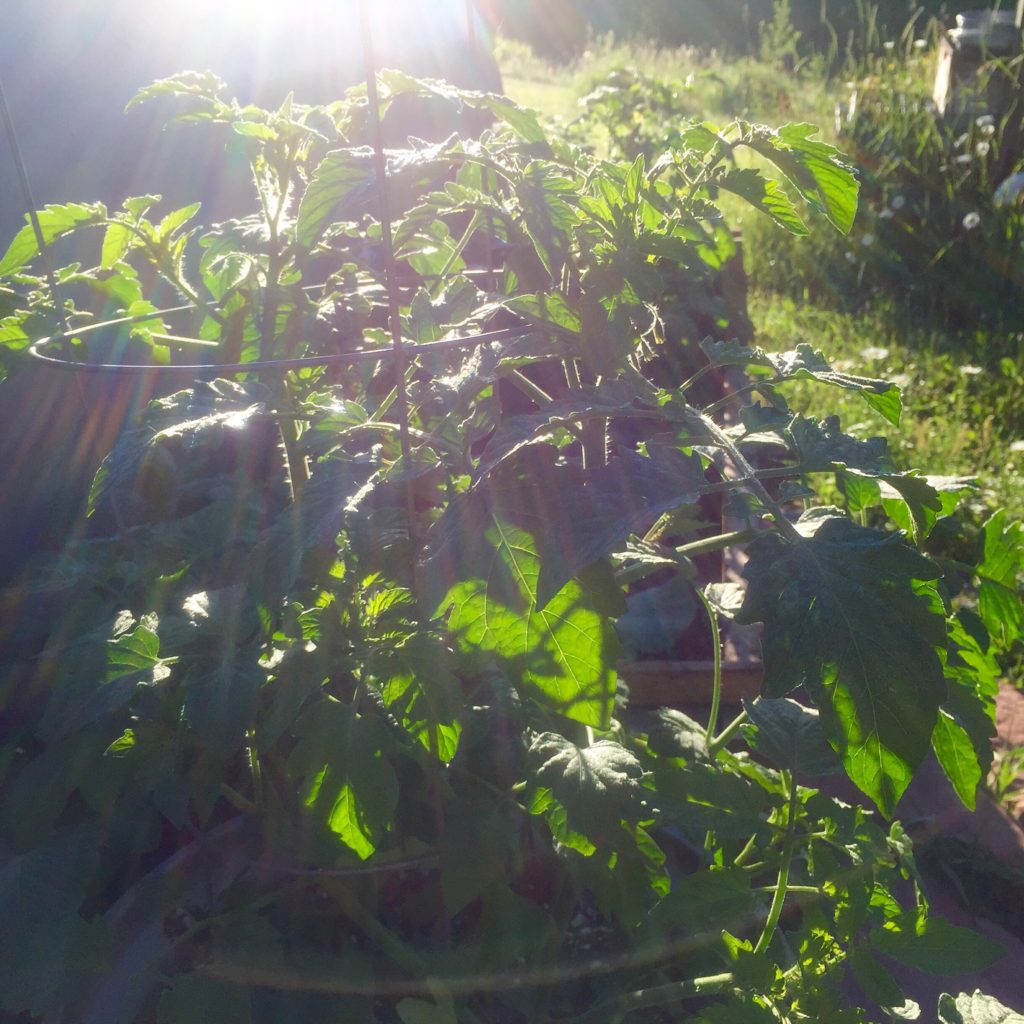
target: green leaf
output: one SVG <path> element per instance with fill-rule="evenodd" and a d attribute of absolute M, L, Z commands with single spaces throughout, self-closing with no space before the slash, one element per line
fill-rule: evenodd
<path fill-rule="evenodd" d="M 462 691 L 455 669 L 452 651 L 437 635 L 423 631 L 413 634 L 395 650 L 372 654 L 365 665 L 368 677 L 375 678 L 388 708 L 406 730 L 430 754 L 446 764 L 452 761 L 457 751 L 461 730 L 460 716 Z"/>
<path fill-rule="evenodd" d="M 869 473 L 854 467 L 847 467 L 843 475 L 844 491 L 851 484 L 857 488 L 857 477 L 871 476 L 875 484 L 875 494 L 865 487 L 854 491 L 860 509 L 895 499 L 901 501 L 909 515 L 909 532 L 916 538 L 926 538 L 945 507 L 939 493 L 926 478 L 913 471 L 905 473 L 885 472 Z"/>
<path fill-rule="evenodd" d="M 241 745 L 247 731 L 251 726 L 257 692 L 266 680 L 266 671 L 258 663 L 258 649 L 229 648 L 219 661 L 200 661 L 189 666 L 182 683 L 185 694 L 183 713 L 196 736 L 214 752 L 222 754 L 233 752 Z"/>
<path fill-rule="evenodd" d="M 902 407 L 899 389 L 888 381 L 849 374 L 835 369 L 819 350 L 806 343 L 801 343 L 793 350 L 776 354 L 766 354 L 766 358 L 780 379 L 810 379 L 828 385 L 857 393 L 873 408 L 894 425 L 898 426 Z"/>
<path fill-rule="evenodd" d="M 252 1024 L 252 989 L 195 973 L 178 975 L 161 996 L 157 1008 L 157 1024 L 193 1024 L 199 1020 L 219 1024 Z"/>
<path fill-rule="evenodd" d="M 503 305 L 510 311 L 541 327 L 555 328 L 573 334 L 579 334 L 582 325 L 579 316 L 570 306 L 565 298 L 559 293 L 543 294 L 521 295 L 503 301 Z"/>
<path fill-rule="evenodd" d="M 667 708 L 660 708 L 654 715 L 653 720 L 648 728 L 648 741 L 650 749 L 655 753 L 665 757 L 679 758 L 688 762 L 708 759 L 706 729 L 698 722 L 678 710 Z"/>
<path fill-rule="evenodd" d="M 399 1001 L 396 1010 L 403 1024 L 458 1024 L 454 1006 L 450 997 L 442 999 L 439 1003 L 433 1003 L 413 998 L 406 998 Z"/>
<path fill-rule="evenodd" d="M 553 710 L 589 725 L 602 727 L 608 722 L 615 685 L 615 665 L 621 652 L 613 627 L 603 611 L 601 595 L 570 579 L 542 607 L 537 598 L 543 564 L 533 536 L 543 537 L 550 524 L 541 507 L 528 519 L 530 533 L 522 526 L 534 498 L 513 475 L 510 486 L 503 490 L 499 479 L 494 487 L 478 488 L 454 498 L 428 537 L 428 561 L 423 575 L 430 589 L 426 595 L 436 615 L 452 607 L 448 625 L 464 650 L 488 650 L 508 663 L 508 671 L 524 691 Z M 538 476 L 531 485 L 541 501 L 546 499 L 544 477 Z"/>
<path fill-rule="evenodd" d="M 478 105 L 487 110 L 510 127 L 527 143 L 546 143 L 546 135 L 535 112 L 517 104 L 506 96 L 494 94 L 481 94 L 479 98 L 471 95 L 464 98 L 467 105 Z"/>
<path fill-rule="evenodd" d="M 751 745 L 780 769 L 786 769 L 798 774 L 814 776 L 830 775 L 842 771 L 842 766 L 835 752 L 828 742 L 817 711 L 806 707 L 791 699 L 766 699 L 760 697 L 753 702 L 744 701 L 744 707 L 754 727 L 749 736 Z"/>
<path fill-rule="evenodd" d="M 945 993 L 940 996 L 938 1003 L 938 1017 L 940 1024 L 1024 1024 L 1024 1015 L 1005 1006 L 993 997 L 984 994 L 976 989 L 972 994 L 962 993 L 954 997 Z"/>
<path fill-rule="evenodd" d="M 64 205 L 49 205 L 38 211 L 37 215 L 44 243 L 48 246 L 58 239 L 81 227 L 100 224 L 106 220 L 107 212 L 102 203 L 69 203 Z M 33 226 L 28 222 L 14 237 L 0 262 L 0 277 L 7 276 L 24 268 L 40 251 Z"/>
<path fill-rule="evenodd" d="M 879 478 L 875 503 L 881 498 L 880 505 L 898 527 L 919 538 L 927 538 L 940 518 L 952 515 L 964 496 L 976 492 L 978 487 L 974 478 L 928 475 L 922 478 L 927 484 L 937 501 L 923 502 L 903 493 L 900 487 L 890 484 L 888 476 Z M 898 474 L 902 477 L 909 478 L 917 474 Z"/>
<path fill-rule="evenodd" d="M 751 545 L 745 575 L 748 581 L 747 598 L 737 622 L 763 622 L 764 696 L 778 697 L 804 685 L 819 709 L 828 740 L 838 749 L 849 777 L 889 816 L 927 751 L 946 689 L 943 668 L 935 648 L 945 645 L 945 617 L 935 609 L 926 581 L 937 579 L 940 570 L 897 537 L 857 526 L 845 518 L 826 516 L 803 525 L 814 534 L 792 544 L 771 533 Z"/>
<path fill-rule="evenodd" d="M 101 252 L 101 266 L 105 269 L 111 269 L 119 262 L 128 251 L 136 239 L 136 235 L 127 224 L 118 221 L 108 225 L 104 235 Z"/>
<path fill-rule="evenodd" d="M 303 247 L 311 247 L 333 221 L 357 219 L 375 199 L 377 192 L 372 149 L 367 147 L 334 150 L 327 154 L 317 167 L 300 201 L 296 225 L 296 238 Z"/>
<path fill-rule="evenodd" d="M 757 899 L 750 889 L 749 876 L 737 869 L 702 870 L 674 881 L 671 892 L 650 913 L 645 927 L 662 936 L 681 931 L 685 933 L 717 933 L 724 929 L 741 931 L 757 909 Z"/>
<path fill-rule="evenodd" d="M 1024 522 L 1007 522 L 1007 513 L 1000 509 L 985 524 L 983 558 L 976 571 L 980 579 L 978 610 L 990 634 L 1007 647 L 1024 634 L 1024 601 L 1019 580 L 1024 567 Z"/>
<path fill-rule="evenodd" d="M 134 628 L 116 635 L 107 642 L 108 680 L 126 672 L 152 669 L 159 661 L 160 640 L 157 634 L 151 626 L 156 624 L 151 622 L 139 624 Z"/>
<path fill-rule="evenodd" d="M 163 240 L 172 237 L 177 230 L 193 218 L 201 207 L 201 203 L 197 202 L 173 211 L 162 218 L 157 228 L 157 238 Z"/>
<path fill-rule="evenodd" d="M 737 365 L 759 367 L 771 370 L 777 382 L 796 379 L 809 379 L 828 385 L 857 393 L 867 404 L 895 426 L 899 424 L 902 408 L 900 392 L 896 385 L 884 380 L 853 375 L 836 369 L 830 364 L 821 351 L 806 343 L 799 344 L 795 349 L 778 353 L 770 353 L 760 348 L 747 347 L 736 341 L 719 341 L 707 339 L 701 343 L 701 348 L 713 365 Z"/>
<path fill-rule="evenodd" d="M 977 789 L 985 775 L 971 734 L 946 710 L 941 707 L 932 738 L 933 750 L 944 772 L 964 805 L 973 811 L 975 806 Z"/>
<path fill-rule="evenodd" d="M 129 110 L 153 98 L 166 95 L 185 97 L 211 98 L 227 88 L 226 83 L 212 72 L 184 71 L 152 83 L 140 89 L 124 108 Z M 222 104 L 225 110 L 231 109 Z"/>
<path fill-rule="evenodd" d="M 809 124 L 788 124 L 776 131 L 757 127 L 745 142 L 775 164 L 787 177 L 808 203 L 820 211 L 843 233 L 848 233 L 852 228 L 856 213 L 859 189 L 859 183 L 852 168 L 835 147 L 811 138 L 819 131 L 816 126 Z"/>
<path fill-rule="evenodd" d="M 528 787 L 530 795 L 528 807 L 532 814 L 545 815 L 555 839 L 587 856 L 593 854 L 599 845 L 616 845 L 623 837 L 621 821 L 637 822 L 651 815 L 645 800 L 650 793 L 641 785 L 644 770 L 634 755 L 620 744 L 610 740 L 603 740 L 583 749 L 558 734 L 545 732 L 536 737 L 528 751 Z"/>
<path fill-rule="evenodd" d="M 726 1003 L 716 1003 L 703 1010 L 698 1017 L 693 1018 L 694 1024 L 775 1024 L 778 1019 L 773 1011 L 762 1005 L 751 1000 L 734 995 Z"/>
<path fill-rule="evenodd" d="M 294 730 L 300 738 L 288 761 L 288 771 L 302 783 L 305 804 L 343 843 L 364 860 L 372 855 L 384 833 L 390 829 L 398 799 L 398 782 L 387 755 L 391 746 L 386 727 L 377 717 L 359 714 L 350 706 L 329 698 L 312 706 Z"/>
<path fill-rule="evenodd" d="M 850 954 L 850 963 L 855 979 L 866 995 L 880 1006 L 888 1008 L 902 1006 L 906 998 L 902 989 L 885 966 L 864 946 L 858 945 Z"/>
<path fill-rule="evenodd" d="M 796 235 L 807 235 L 808 231 L 789 197 L 775 181 L 766 178 L 755 168 L 734 168 L 715 182 L 719 187 L 741 197 L 757 209 L 765 213 L 781 226 Z"/>
<path fill-rule="evenodd" d="M 56 833 L 45 843 L 20 856 L 10 857 L 0 867 L 0 918 L 15 941 L 6 942 L 0 962 L 0 1009 L 16 1015 L 24 1013 L 42 1017 L 76 997 L 100 967 L 105 933 L 101 923 L 87 923 L 78 912 L 99 864 L 99 837 L 83 827 Z"/>
<path fill-rule="evenodd" d="M 581 189 L 581 181 L 566 176 L 555 164 L 544 161 L 531 161 L 517 177 L 515 189 L 522 213 L 525 228 L 543 265 L 553 280 L 557 281 L 571 250 L 572 242 L 571 233 L 581 217 L 574 206 Z"/>
<path fill-rule="evenodd" d="M 700 458 L 671 448 L 652 446 L 650 457 L 628 451 L 590 472 L 582 481 L 568 480 L 562 485 L 556 501 L 543 506 L 543 517 L 530 516 L 520 519 L 535 536 L 542 562 L 537 591 L 538 606 L 543 607 L 564 583 L 599 558 L 621 549 L 630 533 L 646 530 L 660 514 L 686 506 L 694 506 L 708 485 Z"/>
<path fill-rule="evenodd" d="M 935 975 L 944 976 L 973 973 L 984 970 L 1001 960 L 1006 954 L 1006 949 L 1001 943 L 972 930 L 956 926 L 942 917 L 930 916 L 914 925 L 912 921 L 905 921 L 905 926 L 898 930 L 889 927 L 876 929 L 871 933 L 870 942 L 874 949 L 909 967 Z"/>
<path fill-rule="evenodd" d="M 518 841 L 517 826 L 490 803 L 482 806 L 470 805 L 464 802 L 454 812 L 447 815 L 439 849 L 441 882 L 446 914 L 452 918 L 484 893 L 491 885 L 507 876 L 507 861 L 516 854 Z"/>

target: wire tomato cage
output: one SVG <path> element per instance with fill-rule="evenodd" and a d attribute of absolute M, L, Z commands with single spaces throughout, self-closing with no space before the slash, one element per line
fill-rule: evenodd
<path fill-rule="evenodd" d="M 48 244 L 42 230 L 31 185 L 8 100 L 0 78 L 0 115 L 14 161 L 26 214 L 34 234 L 45 279 L 60 330 L 31 344 L 26 351 L 39 364 L 71 375 L 84 413 L 86 402 L 78 386 L 80 376 L 149 377 L 193 375 L 197 380 L 238 373 L 279 372 L 389 360 L 392 364 L 402 456 L 408 462 L 411 457 L 407 371 L 411 359 L 523 338 L 534 332 L 528 325 L 464 334 L 425 343 L 407 343 L 402 336 L 399 263 L 394 254 L 393 229 L 373 34 L 369 13 L 370 0 L 358 0 L 372 138 L 375 183 L 377 187 L 390 345 L 299 357 L 228 362 L 174 363 L 164 364 L 75 360 L 52 353 L 56 346 L 154 321 L 195 312 L 201 305 L 191 302 L 130 316 L 115 317 L 77 327 L 68 324 Z M 439 855 L 435 852 L 363 866 L 301 870 L 289 865 L 259 865 L 274 874 L 315 879 L 436 869 Z M 482 46 L 475 29 L 477 0 L 465 0 L 468 46 Z M 485 248 L 486 267 L 468 274 L 494 278 L 493 248 L 489 236 Z M 437 279 L 438 275 L 420 274 L 418 280 Z M 411 507 L 409 533 L 414 536 Z M 195 338 L 178 338 L 184 342 L 196 342 Z M 517 987 L 522 978 L 507 987 Z M 323 286 L 311 285 L 309 291 Z"/>

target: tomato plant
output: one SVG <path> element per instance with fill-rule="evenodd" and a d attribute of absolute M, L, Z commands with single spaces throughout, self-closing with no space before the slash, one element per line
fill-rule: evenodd
<path fill-rule="evenodd" d="M 257 204 L 251 217 L 198 229 L 198 205 L 159 215 L 157 197 L 46 208 L 40 219 L 47 241 L 97 234 L 100 260 L 59 271 L 68 325 L 40 353 L 72 362 L 103 362 L 118 352 L 170 367 L 212 353 L 194 386 L 153 402 L 100 467 L 84 524 L 58 557 L 40 563 L 15 612 L 24 658 L 8 658 L 3 677 L 0 904 L 16 942 L 0 966 L 0 1015 L 85 1022 L 342 1020 L 386 1024 L 650 1020 L 857 1020 L 909 1010 L 887 961 L 937 973 L 982 967 L 1001 956 L 999 945 L 929 913 L 906 832 L 892 817 L 915 770 L 932 750 L 968 805 L 989 763 L 998 651 L 1020 634 L 1020 526 L 992 517 L 975 563 L 928 558 L 928 537 L 953 515 L 967 484 L 895 468 L 881 439 L 849 436 L 833 415 L 815 419 L 790 410 L 785 383 L 799 377 L 861 395 L 866 411 L 894 423 L 901 410 L 896 386 L 839 371 L 809 344 L 776 354 L 724 339 L 689 345 L 665 324 L 701 298 L 733 246 L 715 200 L 733 190 L 790 231 L 804 231 L 787 187 L 846 231 L 856 211 L 856 177 L 810 126 L 689 125 L 655 162 L 607 163 L 554 138 L 510 100 L 382 73 L 381 104 L 409 92 L 487 109 L 499 124 L 479 139 L 375 152 L 366 93 L 327 108 L 244 109 L 222 99 L 214 78 L 184 74 L 143 91 L 180 98 L 187 117 L 219 125 L 248 149 Z M 616 678 L 618 618 L 629 586 L 654 575 L 679 576 L 711 618 L 763 623 L 763 695 L 726 722 L 717 699 L 702 722 L 674 709 L 638 714 Z M 33 265 L 38 243 L 26 228 L 0 262 L 21 302 L 2 327 L 9 345 L 27 345 L 55 315 Z M 745 590 L 700 580 L 693 558 L 722 548 L 746 549 Z M 867 799 L 854 807 L 824 794 L 816 780 L 845 772 Z M 779 167 L 783 182 L 732 166 L 731 153 L 748 146 Z M 130 320 L 91 335 L 96 293 Z M 679 378 L 668 383 L 648 371 L 658 355 L 677 349 Z M 740 530 L 706 519 L 707 501 L 724 502 Z M 173 314 L 156 308 L 171 293 L 188 304 Z M 732 390 L 705 387 L 728 366 Z M 843 495 L 843 509 L 817 500 L 817 491 Z M 940 1012 L 971 1012 L 966 995 Z"/>

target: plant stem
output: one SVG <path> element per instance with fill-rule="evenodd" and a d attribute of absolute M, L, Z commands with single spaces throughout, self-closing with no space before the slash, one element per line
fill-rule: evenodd
<path fill-rule="evenodd" d="M 731 741 L 739 730 L 748 720 L 748 716 L 746 711 L 741 711 L 725 728 L 721 733 L 709 742 L 708 747 L 709 754 L 713 757 Z"/>
<path fill-rule="evenodd" d="M 573 1019 L 571 1024 L 607 1024 L 611 1021 L 619 1021 L 625 1014 L 641 1009 L 662 1005 L 678 1000 L 690 999 L 727 992 L 736 985 L 732 973 L 722 973 L 634 991 L 601 1003 Z"/>
<path fill-rule="evenodd" d="M 254 816 L 258 814 L 259 810 L 256 804 L 245 797 L 226 783 L 221 783 L 220 788 L 220 793 L 231 805 L 244 814 L 250 816 Z"/>
<path fill-rule="evenodd" d="M 450 272 L 455 262 L 461 255 L 472 236 L 479 226 L 483 215 L 478 208 L 473 214 L 466 229 L 454 247 L 439 274 L 439 279 L 434 297 L 438 296 L 445 283 L 445 279 Z"/>
<path fill-rule="evenodd" d="M 818 896 L 822 894 L 821 889 L 815 886 L 793 885 L 787 884 L 787 893 L 795 893 L 812 894 Z M 751 889 L 755 892 L 772 892 L 776 891 L 776 886 L 761 886 Z"/>
<path fill-rule="evenodd" d="M 789 811 L 786 838 L 784 842 L 778 876 L 773 898 L 763 930 L 754 950 L 755 955 L 765 952 L 774 934 L 780 920 L 788 889 L 789 876 L 795 845 L 796 812 L 798 805 L 798 787 L 790 772 L 784 772 L 783 776 L 790 788 L 789 801 Z"/>
<path fill-rule="evenodd" d="M 767 379 L 750 382 L 730 392 L 722 398 L 705 407 L 704 411 L 705 415 L 713 415 L 743 395 L 771 387 L 782 382 L 785 378 L 767 378 Z"/>
<path fill-rule="evenodd" d="M 707 726 L 705 734 L 708 745 L 712 743 L 718 719 L 720 707 L 722 686 L 722 647 L 717 613 L 701 588 L 697 587 L 695 593 L 707 612 L 711 630 L 713 649 L 713 684 L 712 697 Z"/>
<path fill-rule="evenodd" d="M 721 534 L 669 549 L 665 549 L 666 558 L 681 560 L 721 550 L 736 544 L 746 543 L 756 538 L 759 534 L 751 529 Z M 662 565 L 641 562 L 623 567 L 615 572 L 616 582 L 623 586 L 636 582 L 662 569 Z M 654 526 L 661 527 L 661 519 Z"/>
<path fill-rule="evenodd" d="M 507 372 L 507 379 L 526 395 L 538 404 L 541 409 L 547 408 L 554 400 L 543 390 L 518 369 L 512 369 Z"/>
<path fill-rule="evenodd" d="M 744 847 L 736 857 L 733 862 L 734 866 L 739 867 L 743 866 L 746 859 L 757 849 L 758 843 L 758 837 L 756 833 L 750 837 L 750 838 Z"/>
<path fill-rule="evenodd" d="M 779 531 L 789 540 L 794 543 L 801 543 L 804 539 L 797 529 L 790 523 L 783 510 L 760 481 L 754 469 L 739 449 L 722 429 L 707 414 L 699 413 L 699 419 L 711 436 L 714 442 L 724 450 L 739 472 L 744 482 L 754 493 L 774 518 Z"/>

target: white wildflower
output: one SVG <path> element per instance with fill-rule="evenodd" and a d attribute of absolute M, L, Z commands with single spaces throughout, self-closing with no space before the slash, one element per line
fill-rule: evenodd
<path fill-rule="evenodd" d="M 857 263 L 857 256 L 851 251 L 846 251 L 844 255 L 847 262 L 853 264 Z"/>
<path fill-rule="evenodd" d="M 980 134 L 985 138 L 990 138 L 996 133 L 996 126 L 993 124 L 987 124 L 979 127 Z"/>
<path fill-rule="evenodd" d="M 976 144 L 975 151 L 978 156 L 983 158 L 988 155 L 991 147 L 989 142 L 985 141 L 981 141 Z"/>
<path fill-rule="evenodd" d="M 964 153 L 966 154 L 960 154 L 956 156 L 955 161 L 957 164 L 964 165 L 968 165 L 972 162 L 973 158 L 971 154 Z"/>
<path fill-rule="evenodd" d="M 981 222 L 981 217 L 979 213 L 975 211 L 971 211 L 964 216 L 962 223 L 964 228 L 969 231 L 973 230 L 979 226 Z"/>
<path fill-rule="evenodd" d="M 892 219 L 895 216 L 892 210 L 887 207 L 880 211 L 878 215 L 879 219 L 884 220 Z"/>
<path fill-rule="evenodd" d="M 914 48 L 918 50 L 922 50 L 926 48 L 927 44 L 926 40 L 922 38 L 916 38 L 913 43 Z"/>
<path fill-rule="evenodd" d="M 892 51 L 895 46 L 895 42 L 891 40 L 886 40 L 883 44 L 884 49 L 888 51 Z"/>
<path fill-rule="evenodd" d="M 984 373 L 983 368 L 979 366 L 971 364 L 966 364 L 960 367 L 961 374 L 968 376 L 974 376 Z"/>
<path fill-rule="evenodd" d="M 864 234 L 861 239 L 861 245 L 865 247 L 869 247 L 873 244 L 875 240 L 875 236 L 870 232 Z"/>
<path fill-rule="evenodd" d="M 966 144 L 970 136 L 968 132 L 963 132 L 954 142 L 954 148 L 960 148 Z"/>
<path fill-rule="evenodd" d="M 905 207 L 906 203 L 905 197 L 901 195 L 895 195 L 890 202 L 891 209 L 897 211 Z"/>
<path fill-rule="evenodd" d="M 1010 445 L 1010 451 L 1015 453 L 1024 452 L 1024 440 L 1015 440 Z"/>
<path fill-rule="evenodd" d="M 886 348 L 877 346 L 868 346 L 860 351 L 860 355 L 863 359 L 871 361 L 879 361 L 888 358 L 890 350 Z"/>
<path fill-rule="evenodd" d="M 979 115 L 975 120 L 975 125 L 979 128 L 991 127 L 994 126 L 995 120 L 994 116 L 990 114 Z"/>

